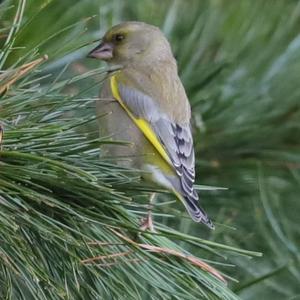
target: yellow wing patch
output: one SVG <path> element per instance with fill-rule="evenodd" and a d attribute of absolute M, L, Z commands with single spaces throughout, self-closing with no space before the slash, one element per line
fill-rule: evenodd
<path fill-rule="evenodd" d="M 155 148 L 165 161 L 172 166 L 173 166 L 171 161 L 167 153 L 157 137 L 155 133 L 147 121 L 143 119 L 136 118 L 126 106 L 122 100 L 119 91 L 116 77 L 113 75 L 110 79 L 110 83 L 113 96 L 119 103 L 133 121 L 136 125 L 143 133 L 145 136 Z"/>

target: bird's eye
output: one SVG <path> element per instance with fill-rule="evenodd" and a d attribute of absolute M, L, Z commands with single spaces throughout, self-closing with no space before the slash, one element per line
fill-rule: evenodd
<path fill-rule="evenodd" d="M 122 34 L 116 34 L 115 37 L 114 37 L 117 42 L 123 41 L 122 40 L 126 37 Z"/>

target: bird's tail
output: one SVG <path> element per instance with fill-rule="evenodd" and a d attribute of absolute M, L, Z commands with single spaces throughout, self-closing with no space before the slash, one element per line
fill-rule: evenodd
<path fill-rule="evenodd" d="M 189 187 L 187 188 L 183 183 L 180 177 L 176 175 L 167 176 L 159 170 L 159 176 L 156 177 L 161 180 L 155 181 L 172 191 L 175 195 L 184 205 L 186 209 L 191 217 L 195 222 L 202 223 L 209 227 L 210 229 L 214 229 L 215 227 L 205 211 L 200 207 L 199 202 L 199 198 L 197 193 L 193 186 L 193 182 L 189 182 Z"/>
<path fill-rule="evenodd" d="M 185 207 L 192 219 L 196 222 L 200 222 L 204 224 L 210 228 L 210 229 L 214 229 L 215 227 L 205 211 L 199 206 L 198 193 L 194 190 L 193 190 L 191 195 L 183 195 L 176 191 L 174 191 L 175 194 L 179 200 L 183 203 Z"/>

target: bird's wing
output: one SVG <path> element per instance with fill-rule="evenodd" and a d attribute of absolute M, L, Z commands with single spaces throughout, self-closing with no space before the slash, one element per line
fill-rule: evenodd
<path fill-rule="evenodd" d="M 170 119 L 165 112 L 160 109 L 157 104 L 151 97 L 140 91 L 117 82 L 117 78 L 113 75 L 110 79 L 111 88 L 113 96 L 121 105 L 133 121 L 166 162 L 172 167 L 179 177 L 180 183 L 180 187 L 174 188 L 174 191 L 177 195 L 184 203 L 187 209 L 194 220 L 198 222 L 201 221 L 213 229 L 213 225 L 204 211 L 197 205 L 198 196 L 193 187 L 195 176 L 195 161 L 192 135 L 189 121 L 183 124 L 178 124 Z"/>
<path fill-rule="evenodd" d="M 194 156 L 193 141 L 189 122 L 185 124 L 177 124 L 171 121 L 165 113 L 161 111 L 154 100 L 149 96 L 137 90 L 118 83 L 114 75 L 111 79 L 111 86 L 114 98 L 116 98 L 127 113 L 167 163 L 171 165 L 182 179 L 184 192 L 191 193 L 195 176 L 194 163 Z"/>

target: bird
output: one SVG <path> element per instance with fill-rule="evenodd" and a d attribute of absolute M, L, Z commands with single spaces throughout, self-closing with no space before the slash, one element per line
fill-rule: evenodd
<path fill-rule="evenodd" d="M 178 74 L 177 63 L 167 39 L 158 27 L 143 22 L 127 21 L 114 26 L 107 31 L 101 40 L 99 45 L 89 52 L 88 57 L 105 61 L 111 67 L 118 66 L 118 71 L 114 72 L 104 81 L 100 96 L 103 101 L 97 101 L 96 108 L 99 115 L 106 115 L 100 121 L 100 134 L 108 136 L 117 141 L 126 141 L 126 145 L 114 144 L 108 145 L 105 150 L 112 157 L 125 157 L 129 159 L 119 163 L 129 167 L 137 168 L 145 172 L 144 178 L 157 184 L 172 192 L 184 205 L 191 218 L 196 222 L 200 222 L 214 230 L 214 224 L 199 204 L 199 197 L 194 187 L 195 175 L 195 158 L 191 125 L 191 109 L 187 95 Z M 154 231 L 151 210 L 143 224 L 144 229 Z M 150 199 L 154 198 L 153 194 Z"/>

